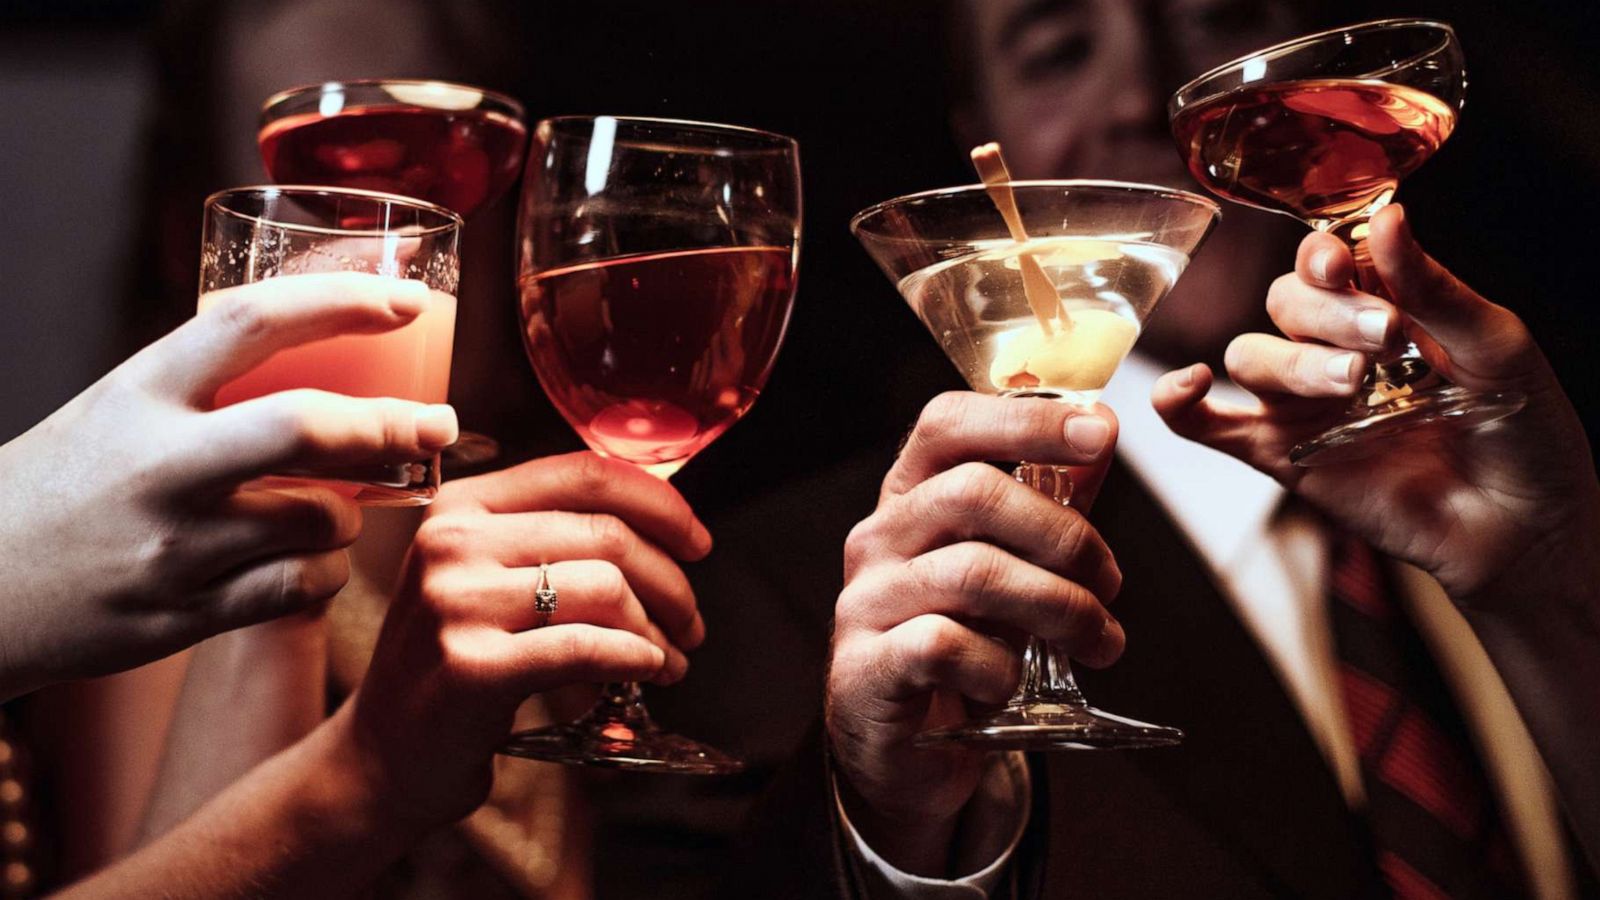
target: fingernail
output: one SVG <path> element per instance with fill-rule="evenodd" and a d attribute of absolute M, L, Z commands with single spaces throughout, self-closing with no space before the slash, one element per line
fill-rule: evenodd
<path fill-rule="evenodd" d="M 1103 449 L 1109 438 L 1110 428 L 1108 423 L 1096 416 L 1088 415 L 1076 415 L 1069 418 L 1065 427 L 1065 436 L 1069 445 L 1082 453 L 1090 455 L 1097 454 Z"/>
<path fill-rule="evenodd" d="M 445 403 L 426 406 L 415 415 L 415 426 L 418 442 L 426 446 L 445 447 L 455 442 L 459 435 L 459 428 L 455 411 Z"/>
<path fill-rule="evenodd" d="M 1359 359 L 1356 353 L 1342 353 L 1331 358 L 1324 364 L 1324 371 L 1327 378 L 1336 384 L 1345 385 L 1352 384 L 1356 376 L 1356 367 Z"/>
<path fill-rule="evenodd" d="M 428 308 L 430 301 L 430 293 L 426 283 L 415 279 L 403 279 L 391 289 L 389 300 L 390 310 L 399 315 L 413 317 L 419 315 Z"/>
<path fill-rule="evenodd" d="M 1110 666 L 1119 657 L 1126 644 L 1126 635 L 1121 625 L 1116 619 L 1108 617 L 1103 625 L 1099 640 L 1093 653 L 1093 659 L 1085 661 L 1096 668 Z"/>
<path fill-rule="evenodd" d="M 1181 388 L 1189 388 L 1193 386 L 1195 378 L 1195 368 L 1192 366 L 1179 372 L 1176 378 L 1176 384 Z"/>
<path fill-rule="evenodd" d="M 1358 330 L 1363 339 L 1376 346 L 1380 346 L 1384 343 L 1387 336 L 1389 324 L 1389 317 L 1387 311 L 1374 309 L 1361 312 L 1357 315 L 1356 322 Z"/>
<path fill-rule="evenodd" d="M 1331 265 L 1333 256 L 1332 251 L 1320 251 L 1312 255 L 1309 265 L 1313 278 L 1319 282 L 1327 284 L 1329 280 L 1328 271 Z"/>

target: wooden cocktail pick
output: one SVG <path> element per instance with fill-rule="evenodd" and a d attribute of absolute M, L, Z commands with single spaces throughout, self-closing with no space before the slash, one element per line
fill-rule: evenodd
<path fill-rule="evenodd" d="M 998 143 L 990 142 L 974 148 L 969 155 L 992 200 L 1004 220 L 1012 239 L 1020 243 L 1028 240 L 1010 184 L 1011 179 Z M 1058 292 L 1032 253 L 1025 252 L 1017 255 L 1026 298 L 1046 337 L 1053 337 L 1052 319 L 1056 319 L 1063 330 L 1071 329 L 1071 319 L 1061 312 Z"/>

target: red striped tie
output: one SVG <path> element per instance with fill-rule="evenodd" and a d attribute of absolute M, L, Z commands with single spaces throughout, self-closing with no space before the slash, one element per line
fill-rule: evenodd
<path fill-rule="evenodd" d="M 1391 601 L 1392 586 L 1367 543 L 1348 535 L 1338 535 L 1332 544 L 1330 606 L 1347 717 L 1359 755 L 1367 799 L 1366 813 L 1379 869 L 1396 898 L 1423 900 L 1518 897 L 1525 895 L 1494 801 L 1459 712 L 1429 652 L 1404 612 Z"/>

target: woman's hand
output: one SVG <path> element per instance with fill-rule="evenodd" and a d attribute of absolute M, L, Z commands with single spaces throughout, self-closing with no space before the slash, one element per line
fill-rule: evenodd
<path fill-rule="evenodd" d="M 398 593 L 384 622 L 370 667 L 353 701 L 331 725 L 349 728 L 349 740 L 375 795 L 392 799 L 393 816 L 433 826 L 461 817 L 481 803 L 489 790 L 493 755 L 510 731 L 515 710 L 530 695 L 568 685 L 616 681 L 676 682 L 688 669 L 684 652 L 698 646 L 705 633 L 692 590 L 677 561 L 701 559 L 711 549 L 710 535 L 675 489 L 631 465 L 581 453 L 536 460 L 510 469 L 445 485 L 414 539 Z M 558 591 L 557 608 L 545 624 L 533 601 L 541 580 L 541 564 L 548 564 L 550 584 Z"/>
<path fill-rule="evenodd" d="M 385 332 L 412 322 L 430 301 L 422 283 L 353 273 L 288 276 L 230 289 L 234 295 L 138 353 L 30 431 L 0 448 L 0 476 L 5 486 L 4 512 L 0 514 L 0 698 L 51 682 L 108 673 L 159 658 L 210 635 L 316 605 L 342 588 L 349 570 L 343 551 L 360 530 L 360 512 L 354 503 L 326 489 L 240 490 L 248 481 L 275 471 L 414 459 L 437 452 L 458 435 L 453 409 L 393 399 L 359 399 L 306 390 L 275 394 L 210 411 L 215 390 L 284 348 L 340 334 Z"/>

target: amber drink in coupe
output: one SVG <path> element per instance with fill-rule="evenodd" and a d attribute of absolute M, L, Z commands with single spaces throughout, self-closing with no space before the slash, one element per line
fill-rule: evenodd
<path fill-rule="evenodd" d="M 1346 79 L 1309 79 L 1238 89 L 1184 108 L 1173 120 L 1172 128 L 1192 174 L 1211 191 L 1238 202 L 1289 213 L 1307 221 L 1336 223 L 1380 207 L 1392 196 L 1402 178 L 1417 168 L 1442 145 L 1456 126 L 1456 110 L 1424 90 L 1384 82 Z"/>
<path fill-rule="evenodd" d="M 793 252 L 790 248 L 756 246 L 715 248 L 631 256 L 540 272 L 522 281 L 526 349 L 545 392 L 590 446 L 602 453 L 642 465 L 659 474 L 670 474 L 735 422 L 753 404 L 773 359 L 769 351 L 783 328 L 793 287 Z"/>
<path fill-rule="evenodd" d="M 1402 180 L 1429 159 L 1453 133 L 1465 98 L 1466 72 L 1461 46 L 1449 24 L 1421 19 L 1389 19 L 1342 27 L 1290 40 L 1222 65 L 1182 86 L 1169 100 L 1169 120 L 1177 147 L 1195 178 L 1212 192 L 1234 201 L 1289 215 L 1345 241 L 1356 264 L 1356 288 L 1387 297 L 1387 286 L 1378 275 L 1367 243 L 1370 218 L 1391 202 Z M 1337 464 L 1379 453 L 1406 432 L 1466 428 L 1495 421 L 1518 411 L 1527 400 L 1520 392 L 1474 392 L 1448 382 L 1413 344 L 1374 355 L 1357 397 L 1338 422 L 1292 447 L 1289 460 L 1301 466 Z"/>
<path fill-rule="evenodd" d="M 297 280 L 319 292 L 341 289 L 346 278 L 383 279 L 412 282 L 412 290 L 425 289 L 429 302 L 416 319 L 390 332 L 336 336 L 280 351 L 219 389 L 213 401 L 218 408 L 286 390 L 310 389 L 357 397 L 392 397 L 424 403 L 443 403 L 447 398 L 456 307 L 460 218 L 448 209 L 401 196 L 333 188 L 255 187 L 220 192 L 207 200 L 201 267 L 200 312 L 234 301 L 239 286 L 270 279 L 282 283 L 287 293 Z M 363 465 L 336 472 L 280 472 L 269 478 L 274 483 L 322 483 L 367 505 L 405 506 L 427 504 L 439 486 L 438 456 L 409 462 Z M 349 228 L 351 221 L 385 223 L 383 227 Z"/>

